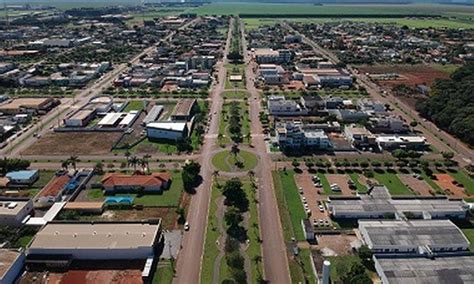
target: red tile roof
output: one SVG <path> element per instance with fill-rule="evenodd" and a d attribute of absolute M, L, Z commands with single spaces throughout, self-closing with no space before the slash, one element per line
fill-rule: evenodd
<path fill-rule="evenodd" d="M 119 174 L 111 173 L 104 176 L 102 182 L 104 186 L 160 186 L 171 179 L 171 175 L 167 173 L 161 173 L 149 175 L 131 175 Z"/>
<path fill-rule="evenodd" d="M 70 177 L 66 175 L 61 175 L 63 176 L 57 176 L 52 179 L 40 192 L 37 197 L 56 196 L 57 196 L 60 191 L 65 187 L 70 180 Z"/>

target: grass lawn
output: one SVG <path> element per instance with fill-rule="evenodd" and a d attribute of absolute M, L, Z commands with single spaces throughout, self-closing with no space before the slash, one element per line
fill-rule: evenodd
<path fill-rule="evenodd" d="M 282 226 L 283 234 L 285 241 L 290 241 L 293 234 L 292 229 L 291 218 L 289 212 L 287 209 L 285 198 L 283 191 L 283 188 L 279 172 L 275 171 L 272 171 L 272 175 L 275 191 L 278 207 L 279 211 L 280 219 Z"/>
<path fill-rule="evenodd" d="M 123 111 L 126 112 L 128 112 L 134 110 L 140 110 L 144 109 L 144 102 L 140 100 L 133 100 L 129 101 Z"/>
<path fill-rule="evenodd" d="M 380 173 L 375 173 L 375 179 L 380 183 L 386 186 L 391 194 L 394 195 L 413 195 L 414 193 L 408 189 L 408 187 L 404 184 L 401 181 L 396 174 L 390 173 L 378 174 Z"/>
<path fill-rule="evenodd" d="M 323 188 L 323 194 L 328 195 L 337 195 L 341 194 L 340 192 L 336 192 L 331 190 L 330 185 L 326 177 L 323 173 L 318 173 L 317 175 L 320 179 L 321 184 Z"/>
<path fill-rule="evenodd" d="M 26 248 L 27 246 L 33 238 L 34 236 L 34 234 L 30 235 L 26 235 L 22 236 L 17 240 L 13 246 L 15 247 L 19 247 Z"/>
<path fill-rule="evenodd" d="M 462 231 L 466 237 L 470 242 L 470 249 L 473 253 L 474 251 L 474 228 L 463 228 Z"/>
<path fill-rule="evenodd" d="M 87 192 L 87 198 L 90 200 L 104 200 L 105 198 L 104 194 L 103 193 L 102 189 L 96 188 L 92 188 L 94 189 L 88 189 Z"/>
<path fill-rule="evenodd" d="M 354 183 L 357 189 L 357 192 L 360 193 L 366 193 L 368 191 L 367 187 L 360 183 L 359 180 L 359 175 L 355 173 L 354 173 L 349 174 L 349 175 L 351 179 Z"/>
<path fill-rule="evenodd" d="M 337 283 L 340 279 L 339 276 L 343 275 L 350 270 L 351 266 L 355 263 L 361 263 L 361 259 L 357 256 L 353 256 L 349 255 L 350 256 L 338 256 L 328 257 L 328 259 L 331 263 L 330 274 L 331 279 L 333 283 Z"/>
<path fill-rule="evenodd" d="M 449 173 L 455 180 L 464 185 L 464 187 L 467 193 L 472 194 L 474 194 L 474 180 L 467 175 L 464 171 L 460 170 L 455 173 Z"/>
<path fill-rule="evenodd" d="M 52 170 L 40 170 L 39 173 L 39 177 L 37 181 L 30 187 L 33 189 L 41 189 L 49 183 L 54 176 L 56 171 Z"/>
<path fill-rule="evenodd" d="M 165 261 L 160 261 L 157 266 L 156 270 L 154 274 L 152 283 L 155 284 L 171 284 L 173 279 L 174 273 L 172 265 L 170 261 L 163 260 Z"/>
<path fill-rule="evenodd" d="M 178 153 L 178 151 L 177 147 L 173 142 L 169 142 L 169 143 L 163 141 L 159 142 L 151 141 L 147 139 L 144 139 L 144 140 L 136 145 L 130 149 L 130 153 L 155 153 L 160 152 L 166 154 L 174 154 Z"/>
<path fill-rule="evenodd" d="M 444 195 L 445 193 L 443 189 L 435 182 L 423 171 L 420 174 L 421 176 L 425 181 L 428 184 L 434 189 L 437 194 L 441 194 Z"/>
<path fill-rule="evenodd" d="M 218 223 L 216 215 L 217 207 L 216 201 L 221 195 L 220 190 L 216 187 L 212 185 L 211 199 L 209 209 L 208 219 L 208 223 L 205 240 L 204 250 L 202 262 L 201 277 L 201 283 L 211 283 L 213 274 L 214 262 L 218 255 L 219 251 L 216 245 L 216 242 L 220 234 L 218 230 Z"/>
<path fill-rule="evenodd" d="M 213 164 L 218 170 L 226 172 L 237 171 L 247 171 L 252 169 L 256 167 L 258 160 L 257 156 L 252 153 L 242 150 L 237 154 L 237 159 L 231 154 L 229 150 L 225 150 L 218 153 L 213 157 L 212 162 Z M 234 164 L 238 161 L 243 162 L 243 167 L 239 168 Z"/>
<path fill-rule="evenodd" d="M 222 93 L 222 96 L 227 99 L 244 99 L 248 97 L 248 94 L 246 92 L 242 91 L 229 91 L 229 90 Z"/>
<path fill-rule="evenodd" d="M 263 272 L 261 262 L 257 266 L 253 260 L 254 260 L 256 256 L 262 256 L 260 242 L 259 244 L 260 236 L 258 213 L 257 203 L 254 201 L 256 197 L 255 191 L 253 190 L 250 182 L 244 182 L 244 189 L 250 202 L 249 206 L 249 210 L 250 216 L 248 222 L 247 232 L 250 242 L 248 248 L 246 252 L 248 256 L 252 263 L 251 268 L 251 272 L 252 278 L 251 283 L 258 283 L 258 278 L 257 276 Z"/>
<path fill-rule="evenodd" d="M 292 170 L 287 170 L 286 172 L 282 171 L 276 172 L 279 176 L 280 182 L 274 187 L 280 186 L 283 193 L 284 199 L 283 210 L 287 210 L 290 216 L 292 231 L 296 240 L 301 241 L 306 240 L 305 235 L 301 226 L 301 220 L 307 217 L 302 203 L 300 197 L 294 178 L 295 172 Z"/>

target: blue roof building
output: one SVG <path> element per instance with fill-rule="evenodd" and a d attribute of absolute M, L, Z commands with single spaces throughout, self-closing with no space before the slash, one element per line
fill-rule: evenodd
<path fill-rule="evenodd" d="M 7 173 L 6 176 L 10 181 L 11 184 L 22 185 L 30 185 L 36 181 L 39 177 L 39 173 L 38 170 L 22 170 L 18 171 L 15 171 Z"/>

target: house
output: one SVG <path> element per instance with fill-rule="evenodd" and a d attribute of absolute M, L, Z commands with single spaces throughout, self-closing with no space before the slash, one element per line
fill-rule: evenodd
<path fill-rule="evenodd" d="M 347 219 L 384 219 L 391 217 L 399 216 L 404 217 L 408 211 L 413 218 L 436 219 L 445 219 L 450 218 L 465 219 L 469 206 L 462 200 L 451 200 L 444 196 L 423 196 L 403 196 L 403 198 L 392 198 L 387 188 L 382 185 L 374 185 L 369 189 L 369 193 L 365 195 L 345 197 L 341 196 L 329 196 L 329 206 L 331 214 L 334 218 Z"/>
<path fill-rule="evenodd" d="M 164 109 L 164 106 L 162 105 L 154 105 L 143 120 L 142 123 L 142 125 L 146 126 L 148 124 L 157 121 L 159 117 L 162 113 Z"/>
<path fill-rule="evenodd" d="M 311 111 L 314 111 L 324 109 L 325 103 L 321 96 L 317 95 L 309 95 L 311 96 L 305 95 L 307 96 L 302 96 L 300 99 L 301 105 L 302 105 L 307 109 Z"/>
<path fill-rule="evenodd" d="M 33 209 L 33 204 L 31 199 L 25 198 L 0 198 L 0 225 L 6 226 L 17 227 L 21 226 L 23 222 Z"/>
<path fill-rule="evenodd" d="M 338 120 L 351 123 L 352 122 L 358 122 L 369 118 L 369 115 L 366 113 L 361 111 L 350 109 L 340 109 L 336 110 L 330 111 L 331 114 L 335 114 Z"/>
<path fill-rule="evenodd" d="M 344 132 L 345 136 L 351 144 L 352 145 L 357 148 L 365 147 L 369 147 L 376 146 L 376 137 L 369 131 L 366 128 L 362 127 L 357 127 L 353 125 L 349 125 L 344 128 Z"/>
<path fill-rule="evenodd" d="M 39 176 L 39 171 L 37 170 L 21 170 L 19 171 L 13 171 L 6 174 L 6 176 L 9 180 L 10 181 L 9 185 L 12 186 L 29 186 L 33 184 L 34 182 L 38 180 Z"/>
<path fill-rule="evenodd" d="M 95 221 L 91 223 L 83 222 L 78 223 L 52 222 L 47 223 L 35 236 L 26 252 L 27 258 L 25 263 L 33 262 L 37 263 L 43 261 L 45 264 L 50 263 L 51 259 L 57 259 L 66 256 L 69 261 L 74 260 L 129 260 L 138 259 L 145 260 L 155 255 L 155 247 L 163 241 L 161 223 L 161 219 L 156 221 L 140 222 L 101 222 Z"/>
<path fill-rule="evenodd" d="M 386 112 L 386 108 L 384 104 L 379 101 L 375 101 L 367 98 L 363 98 L 358 101 L 358 103 L 360 110 L 365 111 L 377 113 L 382 113 Z"/>
<path fill-rule="evenodd" d="M 420 254 L 465 251 L 469 251 L 470 243 L 459 228 L 449 220 L 370 220 L 360 220 L 358 228 L 363 241 L 374 253 L 399 253 Z"/>
<path fill-rule="evenodd" d="M 42 189 L 36 196 L 34 202 L 34 208 L 44 208 L 49 207 L 61 199 L 63 191 L 71 179 L 68 175 L 61 175 L 59 176 L 54 176 L 52 180 L 48 182 L 48 184 L 44 187 Z"/>
<path fill-rule="evenodd" d="M 403 149 L 422 150 L 427 149 L 428 145 L 426 138 L 422 136 L 412 135 L 377 135 L 376 142 L 380 148 L 380 149 L 389 150 L 389 151 L 397 149 Z"/>
<path fill-rule="evenodd" d="M 150 175 L 131 175 L 119 174 L 111 173 L 106 175 L 102 180 L 102 185 L 106 193 L 130 192 L 134 192 L 142 189 L 146 193 L 160 193 L 169 187 L 171 183 L 171 174 L 167 173 L 154 173 Z"/>
<path fill-rule="evenodd" d="M 292 56 L 291 51 L 287 50 L 276 50 L 265 48 L 261 48 L 259 49 L 255 49 L 254 54 L 255 59 L 257 63 L 262 64 L 260 63 L 266 64 L 270 63 L 276 64 L 290 62 L 292 58 Z"/>
<path fill-rule="evenodd" d="M 24 266 L 25 259 L 25 255 L 22 250 L 4 249 L 0 249 L 0 283 L 3 284 L 15 283 L 15 282 L 22 271 Z"/>
<path fill-rule="evenodd" d="M 276 138 L 281 148 L 299 148 L 304 147 L 315 148 L 325 150 L 331 148 L 332 146 L 328 136 L 324 132 L 323 130 L 313 129 L 304 130 L 302 125 L 289 122 L 285 123 L 281 123 L 275 127 L 276 134 Z"/>
<path fill-rule="evenodd" d="M 162 139 L 167 140 L 172 140 L 176 141 L 178 140 L 182 140 L 188 137 L 190 131 L 188 127 L 188 122 L 159 121 L 161 122 L 156 122 L 148 123 L 146 127 L 147 135 L 149 139 L 154 140 L 152 139 L 158 140 Z"/>
<path fill-rule="evenodd" d="M 376 116 L 378 117 L 373 117 L 369 118 L 368 128 L 373 132 L 384 133 L 400 133 L 407 132 L 409 129 L 405 126 L 404 121 L 394 116 Z"/>

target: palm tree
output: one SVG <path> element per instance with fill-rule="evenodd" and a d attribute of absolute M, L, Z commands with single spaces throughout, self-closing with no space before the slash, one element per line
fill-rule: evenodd
<path fill-rule="evenodd" d="M 219 183 L 217 178 L 218 178 L 220 174 L 219 170 L 215 170 L 212 174 L 213 177 L 216 181 L 216 185 L 219 186 Z"/>
<path fill-rule="evenodd" d="M 79 160 L 78 156 L 73 156 L 75 155 L 71 156 L 70 157 L 68 160 L 69 164 L 71 164 L 72 165 L 74 170 L 76 171 L 76 166 L 79 161 L 80 163 L 80 158 Z"/>
<path fill-rule="evenodd" d="M 255 178 L 255 172 L 252 170 L 251 169 L 248 173 L 249 178 L 252 180 Z"/>
<path fill-rule="evenodd" d="M 151 156 L 147 154 L 146 155 L 145 154 L 141 160 L 140 158 L 140 165 L 142 166 L 143 170 L 143 171 L 148 170 L 149 170 L 149 159 Z"/>
<path fill-rule="evenodd" d="M 131 155 L 131 154 L 128 149 L 127 151 L 126 149 L 125 156 L 127 160 L 127 164 L 129 160 L 129 158 Z"/>
<path fill-rule="evenodd" d="M 62 169 L 67 170 L 68 170 L 69 162 L 68 160 L 64 160 L 66 161 L 62 161 L 61 164 Z"/>
<path fill-rule="evenodd" d="M 139 159 L 135 156 L 130 156 L 128 160 L 128 166 L 133 166 L 134 170 L 135 172 L 136 170 L 136 168 L 139 163 Z"/>
<path fill-rule="evenodd" d="M 240 150 L 237 144 L 233 144 L 231 148 L 231 153 L 236 157 L 239 152 L 240 152 Z"/>

